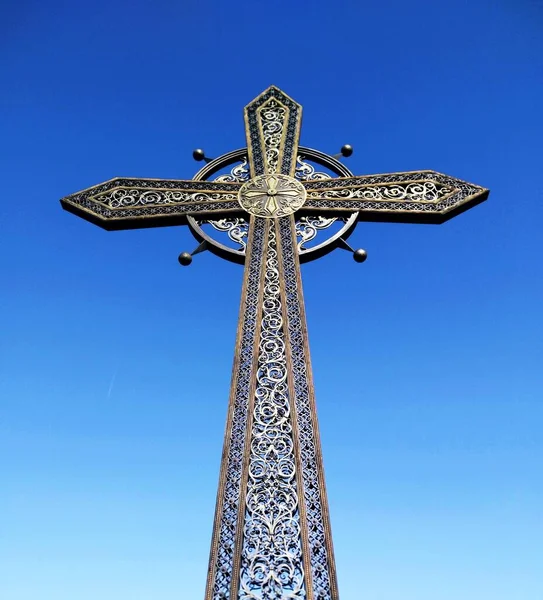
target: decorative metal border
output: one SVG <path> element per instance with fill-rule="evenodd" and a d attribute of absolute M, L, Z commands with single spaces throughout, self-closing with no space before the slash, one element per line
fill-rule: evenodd
<path fill-rule="evenodd" d="M 251 224 L 248 263 L 245 270 L 242 293 L 229 405 L 216 506 L 205 598 L 209 600 L 225 600 L 230 597 L 232 585 L 236 586 L 238 567 L 236 563 L 241 542 L 240 523 L 244 510 L 243 502 L 244 476 L 246 469 L 246 456 L 255 383 L 261 319 L 263 281 L 267 239 L 265 221 L 253 219 Z"/>
<path fill-rule="evenodd" d="M 433 171 L 425 171 L 405 172 L 313 181 L 307 182 L 308 197 L 302 211 L 316 210 L 325 213 L 329 211 L 336 213 L 358 211 L 358 221 L 373 221 L 431 223 L 439 224 L 484 201 L 490 192 L 485 188 Z M 397 184 L 424 181 L 433 181 L 449 187 L 454 190 L 436 202 L 406 201 L 373 199 L 349 198 L 342 199 L 325 197 L 327 189 L 340 191 L 382 184 Z M 317 198 L 312 192 L 321 191 Z"/>
<path fill-rule="evenodd" d="M 303 527 L 309 550 L 307 562 L 310 569 L 312 594 L 315 600 L 339 600 L 328 504 L 325 486 L 324 472 L 314 393 L 301 279 L 294 230 L 294 220 L 291 216 L 279 219 L 276 224 L 279 234 L 280 268 L 286 301 L 285 323 L 288 338 L 287 349 L 289 356 L 289 371 L 296 417 L 296 431 L 300 454 L 300 470 L 303 482 L 304 498 L 303 504 L 305 516 Z"/>
<path fill-rule="evenodd" d="M 250 442 L 247 447 L 248 458 L 245 494 L 245 508 L 242 526 L 243 540 L 240 549 L 239 576 L 239 594 L 233 589 L 230 596 L 240 600 L 303 599 L 310 598 L 303 561 L 302 534 L 304 526 L 300 502 L 302 482 L 299 471 L 298 449 L 295 440 L 297 427 L 293 399 L 289 384 L 290 372 L 287 356 L 287 331 L 283 316 L 288 299 L 281 284 L 276 222 L 269 222 L 262 302 L 262 314 L 255 393 L 251 413 Z"/>
<path fill-rule="evenodd" d="M 240 184 L 236 183 L 181 180 L 115 178 L 65 197 L 61 201 L 63 208 L 107 230 L 112 230 L 184 224 L 189 213 L 212 214 L 218 212 L 226 214 L 240 212 L 237 196 Z M 129 189 L 142 194 L 149 192 L 169 192 L 180 196 L 177 201 L 149 203 L 140 206 L 112 207 L 106 202 L 107 195 L 119 189 Z M 215 195 L 209 198 L 207 202 L 202 202 L 204 195 Z"/>
<path fill-rule="evenodd" d="M 295 166 L 301 121 L 302 107 L 291 98 L 275 86 L 271 86 L 246 106 L 244 111 L 246 132 L 248 137 L 248 150 L 249 162 L 252 166 L 251 176 L 261 175 L 268 172 L 267 158 L 262 154 L 265 143 L 259 112 L 261 108 L 273 99 L 286 110 L 285 124 L 281 126 L 281 152 L 278 158 L 278 166 L 277 171 L 286 174 L 291 174 Z"/>
<path fill-rule="evenodd" d="M 220 243 L 201 228 L 194 217 L 188 216 L 187 221 L 192 234 L 199 242 L 206 241 L 211 252 L 222 258 L 238 264 L 245 264 L 245 254 L 243 250 L 237 250 Z M 338 247 L 340 243 L 340 238 L 347 239 L 355 229 L 357 220 L 355 213 L 337 233 L 321 243 L 301 252 L 299 258 L 301 263 L 306 263 L 324 256 Z M 223 169 L 245 158 L 248 152 L 247 148 L 241 148 L 212 160 L 195 174 L 194 180 L 205 181 Z M 343 177 L 353 177 L 351 171 L 343 164 L 333 157 L 320 151 L 299 145 L 298 154 Z M 311 214 L 303 206 L 300 213 Z M 306 188 L 309 182 L 303 181 Z"/>
<path fill-rule="evenodd" d="M 232 383 L 213 533 L 205 600 L 275 600 L 286 598 L 293 600 L 338 600 L 337 584 L 311 370 L 301 283 L 294 230 L 294 216 L 274 220 L 253 218 L 251 223 L 248 262 L 245 273 Z M 288 403 L 290 430 L 294 446 L 295 482 L 286 483 L 285 500 L 297 498 L 290 521 L 285 512 L 285 531 L 295 536 L 282 554 L 280 544 L 273 542 L 263 550 L 259 543 L 252 544 L 251 536 L 260 534 L 247 527 L 260 518 L 253 500 L 255 493 L 265 493 L 265 478 L 260 482 L 264 487 L 259 491 L 259 476 L 260 453 L 267 451 L 261 445 L 258 411 L 260 402 L 269 394 L 273 397 L 278 391 Z M 268 585 L 264 576 L 268 567 L 276 576 L 284 567 L 285 579 L 272 578 Z M 264 509 L 263 518 L 277 512 L 273 505 Z M 301 551 L 294 548 L 296 534 L 300 536 Z M 276 390 L 281 381 L 286 387 Z M 281 420 L 270 427 L 281 426 Z M 299 522 L 299 531 L 293 526 Z"/>

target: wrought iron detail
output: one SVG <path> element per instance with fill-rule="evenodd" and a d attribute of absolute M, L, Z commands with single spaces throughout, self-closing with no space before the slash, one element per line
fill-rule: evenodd
<path fill-rule="evenodd" d="M 332 217 L 324 216 L 302 216 L 296 215 L 296 233 L 298 240 L 297 248 L 302 255 L 311 249 L 305 245 L 315 239 L 320 231 L 330 228 L 337 222 L 345 223 L 349 220 L 347 216 Z M 249 225 L 247 220 L 242 217 L 228 218 L 217 220 L 197 219 L 199 227 L 208 223 L 218 232 L 227 234 L 230 240 L 239 246 L 234 251 L 245 253 Z M 302 154 L 298 154 L 296 161 L 295 178 L 300 182 L 327 179 L 331 178 L 331 174 L 321 171 L 317 171 L 314 165 Z M 231 168 L 230 173 L 217 177 L 213 181 L 222 182 L 235 182 L 244 183 L 250 179 L 250 171 L 247 156 L 240 156 L 238 164 Z"/>
<path fill-rule="evenodd" d="M 98 224 L 107 229 L 119 229 L 153 225 L 158 223 L 169 224 L 182 223 L 188 214 L 209 214 L 239 211 L 237 196 L 240 184 L 235 183 L 182 180 L 168 180 L 116 178 L 63 198 L 61 202 L 64 208 Z"/>
<path fill-rule="evenodd" d="M 297 247 L 300 253 L 307 251 L 306 244 L 316 238 L 319 231 L 324 230 L 329 228 L 338 221 L 345 223 L 349 218 L 344 216 L 336 217 L 314 216 L 301 216 L 296 219 L 295 227 L 296 235 L 298 240 Z M 327 172 L 316 171 L 315 167 L 302 156 L 298 155 L 296 163 L 296 169 L 295 174 L 296 178 L 302 181 L 309 181 L 331 179 L 331 176 Z"/>
<path fill-rule="evenodd" d="M 252 176 L 278 172 L 286 174 L 291 173 L 297 150 L 302 107 L 276 87 L 272 86 L 245 108 L 246 129 L 250 161 L 252 166 Z"/>
<path fill-rule="evenodd" d="M 444 215 L 469 201 L 472 203 L 484 200 L 488 194 L 487 190 L 479 186 L 432 171 L 421 171 L 417 172 L 397 173 L 356 177 L 348 177 L 326 180 L 305 182 L 308 196 L 304 207 L 317 210 L 350 211 L 358 211 L 360 219 L 367 218 L 363 213 L 368 213 L 370 217 L 376 216 L 380 213 L 397 213 L 399 219 L 402 213 L 423 213 Z"/>
<path fill-rule="evenodd" d="M 250 178 L 250 168 L 246 156 L 241 159 L 241 164 L 236 165 L 231 169 L 229 174 L 222 175 L 217 177 L 214 181 L 221 182 L 238 182 L 243 183 Z"/>
<path fill-rule="evenodd" d="M 329 228 L 338 221 L 345 223 L 348 219 L 348 217 L 332 217 L 328 218 L 324 216 L 300 216 L 295 223 L 295 230 L 298 241 L 297 246 L 299 252 L 303 252 L 306 248 L 305 245 L 316 237 L 319 231 L 324 230 Z"/>
<path fill-rule="evenodd" d="M 295 177 L 301 181 L 329 179 L 332 177 L 328 174 L 323 172 L 316 171 L 315 167 L 310 163 L 306 161 L 304 156 L 298 155 L 296 161 L 295 173 Z"/>
<path fill-rule="evenodd" d="M 248 220 L 242 217 L 236 218 L 227 218 L 216 220 L 197 219 L 198 226 L 206 224 L 211 225 L 216 231 L 227 234 L 228 238 L 233 242 L 238 244 L 237 252 L 245 253 L 247 245 L 247 240 L 249 228 L 249 224 Z M 230 182 L 245 183 L 250 177 L 250 168 L 248 163 L 247 156 L 242 156 L 240 163 L 233 166 L 228 174 L 220 175 L 213 180 L 216 182 Z"/>
<path fill-rule="evenodd" d="M 194 217 L 188 215 L 188 222 L 198 240 L 204 239 L 209 243 L 211 251 L 215 251 L 221 256 L 240 263 L 244 262 L 248 227 L 248 219 L 238 215 L 230 217 L 219 222 L 208 217 L 195 215 Z M 315 223 L 313 218 L 319 214 L 316 210 L 309 219 L 305 213 L 295 213 L 299 242 L 300 260 L 304 262 L 322 254 L 322 249 L 326 247 L 332 250 L 336 239 L 342 236 L 347 237 L 356 223 L 357 212 L 348 213 L 340 209 L 337 218 L 327 210 L 323 210 L 323 219 L 332 226 L 336 221 L 342 225 L 335 234 L 323 236 L 321 241 L 319 234 L 320 228 L 313 227 L 325 221 Z M 342 164 L 332 157 L 309 148 L 299 146 L 294 177 L 306 187 L 310 182 L 335 176 L 351 177 L 352 173 Z M 243 184 L 251 177 L 248 168 L 248 149 L 240 149 L 217 158 L 204 166 L 195 176 L 195 180 L 203 181 L 233 164 L 229 174 L 219 176 L 214 180 Z M 217 231 L 228 236 L 231 241 L 237 243 L 237 248 L 220 240 L 221 236 L 213 237 L 201 227 L 208 224 Z M 328 171 L 317 171 L 315 165 Z"/>
<path fill-rule="evenodd" d="M 402 184 L 403 183 L 384 185 L 368 185 L 357 187 L 349 187 L 334 189 L 328 189 L 324 194 L 326 198 L 350 199 L 408 201 L 413 202 L 427 202 L 436 203 L 453 192 L 453 187 L 436 182 L 427 180 L 412 183 Z M 309 191 L 309 197 L 320 199 L 323 195 L 322 191 Z"/>
<path fill-rule="evenodd" d="M 199 225 L 209 224 L 217 231 L 227 234 L 229 239 L 233 242 L 239 245 L 238 251 L 241 250 L 245 252 L 247 245 L 247 240 L 249 229 L 249 222 L 243 218 L 226 218 L 218 220 L 198 220 Z"/>
<path fill-rule="evenodd" d="M 324 216 L 301 216 L 296 218 L 295 223 L 296 234 L 298 241 L 297 247 L 301 255 L 309 249 L 305 245 L 316 238 L 319 231 L 327 229 L 337 222 L 346 223 L 349 216 L 332 217 L 328 218 Z M 243 218 L 225 218 L 218 220 L 197 220 L 200 226 L 207 224 L 211 225 L 215 230 L 221 233 L 226 233 L 229 239 L 238 245 L 237 251 L 245 252 L 247 247 L 247 240 L 249 229 L 249 222 Z"/>
<path fill-rule="evenodd" d="M 180 217 L 195 214 L 202 214 L 231 212 L 235 212 L 239 211 L 239 204 L 235 201 L 211 201 L 193 204 L 188 203 L 160 205 L 146 205 L 139 207 L 134 207 L 119 209 L 112 209 L 94 201 L 92 197 L 79 196 L 75 199 L 77 203 L 78 208 L 102 219 L 110 221 L 123 220 L 129 221 L 135 219 L 158 217 Z"/>
<path fill-rule="evenodd" d="M 307 351 L 306 327 L 303 306 L 302 292 L 298 284 L 298 265 L 292 231 L 291 217 L 286 217 L 279 220 L 280 243 L 282 258 L 281 271 L 283 276 L 286 296 L 289 300 L 286 304 L 288 343 L 290 347 L 297 423 L 297 431 L 300 448 L 304 498 L 309 546 L 313 592 L 315 600 L 337 600 L 337 589 L 326 498 L 323 491 L 324 487 L 322 461 L 318 439 L 316 416 L 312 389 L 309 357 Z"/>
<path fill-rule="evenodd" d="M 225 438 L 221 479 L 217 501 L 217 515 L 213 537 L 212 554 L 210 561 L 210 576 L 206 597 L 215 600 L 224 600 L 229 598 L 233 574 L 237 526 L 242 490 L 241 482 L 244 457 L 246 451 L 245 444 L 250 399 L 252 387 L 251 382 L 254 376 L 253 365 L 254 346 L 257 342 L 257 328 L 260 321 L 260 310 L 259 293 L 262 282 L 262 274 L 265 234 L 265 220 L 256 219 L 251 234 L 251 251 L 246 276 L 246 286 L 240 313 L 242 322 L 237 351 L 238 358 L 232 386 L 233 390 L 229 410 L 231 418 Z"/>
<path fill-rule="evenodd" d="M 259 121 L 259 125 L 261 129 L 265 154 L 265 163 L 267 174 L 273 174 L 277 172 L 279 162 L 281 143 L 283 141 L 284 125 L 288 113 L 287 109 L 274 98 L 270 98 L 258 111 Z"/>
<path fill-rule="evenodd" d="M 268 241 L 262 304 L 263 308 L 250 446 L 245 518 L 243 531 L 244 535 L 240 566 L 239 600 L 306 599 L 302 553 L 298 492 L 296 488 L 296 471 L 291 404 L 287 378 L 287 365 L 275 226 L 271 224 Z"/>
<path fill-rule="evenodd" d="M 191 192 L 155 189 L 147 191 L 135 188 L 121 188 L 95 196 L 96 201 L 100 202 L 113 209 L 138 206 L 154 206 L 168 204 L 173 204 L 218 201 L 231 200 L 236 199 L 236 194 L 201 192 Z"/>

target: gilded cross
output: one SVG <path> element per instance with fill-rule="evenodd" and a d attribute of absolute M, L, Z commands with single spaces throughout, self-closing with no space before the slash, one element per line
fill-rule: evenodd
<path fill-rule="evenodd" d="M 113 230 L 187 223 L 202 245 L 218 255 L 245 264 L 235 356 L 210 555 L 205 600 L 339 600 L 315 403 L 299 263 L 316 258 L 338 247 L 348 248 L 346 239 L 358 221 L 441 223 L 486 199 L 489 190 L 430 170 L 354 177 L 335 157 L 299 146 L 302 107 L 273 85 L 251 102 L 244 110 L 247 148 L 212 160 L 191 180 L 172 180 L 116 178 L 61 199 L 63 208 L 106 229 Z M 216 242 L 205 232 L 205 224 L 226 232 L 239 246 L 236 250 Z M 340 230 L 325 242 L 309 248 L 308 243 L 317 233 L 335 223 Z M 235 162 L 240 163 L 228 174 L 210 178 Z M 308 161 L 325 169 L 318 173 Z M 354 258 L 366 258 L 362 250 Z"/>

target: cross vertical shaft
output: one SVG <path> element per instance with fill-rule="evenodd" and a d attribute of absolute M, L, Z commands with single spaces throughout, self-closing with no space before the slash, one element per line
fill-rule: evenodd
<path fill-rule="evenodd" d="M 301 283 L 292 222 L 293 216 L 280 219 L 254 219 L 244 278 L 231 391 L 205 600 L 305 598 L 319 600 L 335 600 L 338 596 L 320 445 L 316 416 Z"/>
<path fill-rule="evenodd" d="M 252 217 L 245 270 L 230 399 L 207 581 L 206 600 L 278 600 L 285 598 L 316 600 L 336 600 L 338 596 L 320 444 L 317 424 L 298 257 L 294 232 L 294 217 L 290 215 L 279 218 Z M 277 89 L 271 88 L 246 108 L 247 138 L 253 176 L 281 174 L 290 175 L 294 168 L 301 108 Z"/>

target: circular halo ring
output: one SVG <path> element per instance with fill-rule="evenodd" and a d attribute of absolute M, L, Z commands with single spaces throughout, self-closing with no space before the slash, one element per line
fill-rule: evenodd
<path fill-rule="evenodd" d="M 338 232 L 319 244 L 309 248 L 301 250 L 299 254 L 301 264 L 324 256 L 338 247 L 341 239 L 345 240 L 353 233 L 359 213 L 353 211 Z M 208 234 L 193 216 L 187 216 L 188 224 L 192 234 L 199 242 L 206 241 L 211 252 L 224 259 L 243 265 L 245 261 L 245 250 L 236 250 L 219 242 Z M 242 148 L 222 155 L 206 164 L 196 174 L 192 179 L 200 181 L 209 180 L 212 176 L 226 167 L 242 161 L 247 155 L 247 148 Z M 340 177 L 349 177 L 353 176 L 352 172 L 337 159 L 320 151 L 305 147 L 299 145 L 297 153 L 319 165 L 328 169 Z M 248 214 L 240 208 L 240 214 Z"/>

